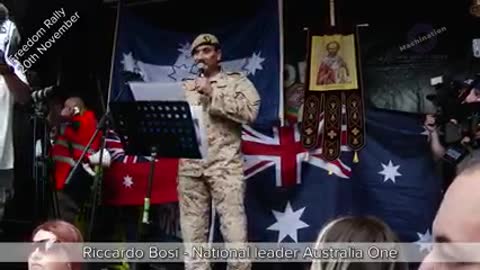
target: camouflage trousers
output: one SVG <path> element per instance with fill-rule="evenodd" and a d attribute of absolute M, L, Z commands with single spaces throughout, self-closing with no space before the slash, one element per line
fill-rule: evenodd
<path fill-rule="evenodd" d="M 14 192 L 14 184 L 13 186 L 14 178 L 14 173 L 13 169 L 11 170 L 0 170 L 0 223 L 3 219 L 6 205 L 9 200 L 13 198 Z M 1 232 L 1 227 L 0 230 Z"/>
<path fill-rule="evenodd" d="M 242 174 L 232 175 L 227 173 L 215 176 L 204 176 L 200 177 L 184 176 L 180 175 L 178 179 L 178 188 L 182 237 L 188 251 L 190 243 L 208 243 L 208 234 L 210 222 L 210 207 L 212 200 L 216 211 L 219 215 L 221 232 L 226 244 L 232 243 L 243 248 L 247 240 L 247 222 L 244 203 L 245 183 Z M 191 256 L 185 256 L 185 270 L 211 270 L 209 262 L 197 260 Z M 227 270 L 247 270 L 251 269 L 251 262 L 247 261 L 233 261 L 228 262 Z"/>

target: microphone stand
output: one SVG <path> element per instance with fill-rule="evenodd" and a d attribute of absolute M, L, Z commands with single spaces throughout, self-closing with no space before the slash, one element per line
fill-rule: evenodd
<path fill-rule="evenodd" d="M 46 114 L 47 111 L 46 106 L 42 100 L 38 102 L 33 103 L 33 115 L 30 117 L 33 122 L 33 176 L 35 188 L 35 196 L 34 200 L 35 204 L 35 219 L 42 219 L 46 213 L 42 213 L 47 209 L 46 194 L 47 184 L 52 196 L 52 202 L 53 214 L 55 218 L 59 218 L 58 199 L 57 194 L 53 183 L 48 178 L 48 156 L 47 158 L 50 143 L 47 125 Z M 37 142 L 40 142 L 41 146 L 41 154 L 37 153 Z"/>
<path fill-rule="evenodd" d="M 91 209 L 90 218 L 90 222 L 88 228 L 87 237 L 87 241 L 91 241 L 92 234 L 93 230 L 95 215 L 97 206 L 101 203 L 102 192 L 103 174 L 103 166 L 102 164 L 104 156 L 104 149 L 106 149 L 106 139 L 108 128 L 110 121 L 110 112 L 111 111 L 107 110 L 101 120 L 98 126 L 97 130 L 102 129 L 102 135 L 101 142 L 99 150 L 100 152 L 99 163 L 100 164 L 96 165 L 94 182 L 92 186 L 92 191 L 93 195 Z"/>

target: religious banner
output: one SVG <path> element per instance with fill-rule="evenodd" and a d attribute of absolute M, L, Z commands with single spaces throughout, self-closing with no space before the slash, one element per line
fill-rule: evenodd
<path fill-rule="evenodd" d="M 313 91 L 344 90 L 354 90 L 358 89 L 358 83 L 356 75 L 355 54 L 355 47 L 353 35 L 344 36 L 342 35 L 326 35 L 322 36 L 312 36 L 311 41 L 310 72 L 309 89 Z"/>
<path fill-rule="evenodd" d="M 307 63 L 305 97 L 302 124 L 302 145 L 308 149 L 314 149 L 320 140 L 322 144 L 323 156 L 328 161 L 336 160 L 340 155 L 341 151 L 342 125 L 346 125 L 347 133 L 347 144 L 355 153 L 354 161 L 358 160 L 356 152 L 364 146 L 365 137 L 364 118 L 364 107 L 363 100 L 358 48 L 358 34 L 355 28 L 339 31 L 333 22 L 327 30 L 309 30 L 307 42 Z M 317 136 L 320 128 L 322 137 Z"/>

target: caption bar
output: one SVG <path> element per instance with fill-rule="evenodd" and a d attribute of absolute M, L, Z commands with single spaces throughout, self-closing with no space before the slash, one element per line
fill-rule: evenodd
<path fill-rule="evenodd" d="M 46 243 L 0 243 L 0 262 L 26 262 L 32 255 L 39 256 L 55 253 L 53 257 L 65 262 L 184 262 L 185 258 L 196 261 L 225 262 L 233 260 L 259 262 L 311 262 L 315 260 L 329 261 L 344 260 L 355 262 L 422 262 L 430 252 L 427 260 L 435 262 L 480 262 L 480 243 L 441 243 L 437 244 L 419 243 L 330 243 L 317 247 L 312 243 L 255 243 L 228 245 L 221 243 L 208 244 L 158 243 L 119 243 L 92 243 L 70 244 Z"/>

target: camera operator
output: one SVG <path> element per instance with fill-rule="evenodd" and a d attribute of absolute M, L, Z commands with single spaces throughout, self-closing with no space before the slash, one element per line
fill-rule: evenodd
<path fill-rule="evenodd" d="M 8 63 L 8 56 L 12 55 L 18 47 L 20 40 L 20 36 L 14 23 L 9 19 L 8 10 L 4 5 L 0 3 L 0 222 L 3 218 L 6 203 L 13 197 L 14 191 L 14 156 L 13 133 L 13 116 L 15 103 L 23 104 L 27 103 L 30 97 L 30 89 L 26 77 L 21 70 Z"/>
<path fill-rule="evenodd" d="M 457 172 L 461 171 L 473 160 L 480 160 L 480 122 L 476 120 L 470 126 L 471 131 L 469 135 L 462 137 L 461 144 L 465 146 L 469 150 L 467 155 L 465 157 L 457 166 Z M 468 95 L 463 99 L 462 103 L 465 106 L 472 106 L 472 111 L 475 115 L 470 117 L 480 118 L 476 115 L 480 113 L 480 106 L 475 106 L 480 103 L 480 81 L 478 80 L 472 81 L 472 85 L 470 90 L 468 91 Z"/>
<path fill-rule="evenodd" d="M 436 120 L 435 116 L 431 114 L 427 114 L 425 120 L 424 126 L 429 133 L 429 138 L 431 150 L 435 161 L 438 161 L 444 159 L 447 152 L 447 148 L 442 141 L 439 134 L 438 127 L 436 124 Z M 469 160 L 473 158 L 480 158 L 480 149 L 474 149 L 469 146 L 473 140 L 480 140 L 480 128 L 474 135 L 473 139 L 469 136 L 463 136 L 460 141 L 460 145 L 461 145 L 469 150 L 468 152 L 455 167 L 456 171 L 461 171 L 465 164 L 469 163 Z M 453 119 L 451 121 L 452 125 L 458 125 L 457 121 Z"/>
<path fill-rule="evenodd" d="M 480 118 L 480 90 L 480 77 L 478 74 L 475 79 L 462 80 L 452 80 L 451 78 L 442 76 L 431 79 L 431 85 L 435 87 L 435 94 L 427 95 L 427 99 L 432 101 L 437 110 L 435 116 L 431 115 L 427 115 L 425 122 L 425 127 L 430 133 L 431 148 L 434 156 L 437 160 L 441 157 L 443 161 L 446 161 L 444 168 L 453 176 L 467 164 L 473 158 L 480 157 L 480 134 L 479 130 Z M 445 136 L 440 140 L 438 135 L 437 126 L 441 127 L 444 132 Z"/>
<path fill-rule="evenodd" d="M 97 128 L 97 121 L 94 112 L 88 109 L 81 98 L 77 97 L 70 97 L 64 103 L 63 109 L 61 111 L 59 129 L 52 148 L 52 158 L 54 161 L 54 177 L 58 194 L 60 214 L 62 219 L 73 223 L 83 204 L 88 198 L 95 174 L 90 165 L 98 165 L 100 153 L 101 133 L 99 132 L 88 149 L 83 159 L 80 160 L 81 155 L 87 147 Z M 110 163 L 110 157 L 108 151 L 103 150 L 102 165 L 107 168 Z M 80 162 L 80 164 L 72 175 L 72 179 L 67 179 L 76 162 Z"/>
<path fill-rule="evenodd" d="M 455 170 L 454 166 L 449 166 L 448 167 L 449 163 L 443 163 L 446 153 L 447 149 L 444 145 L 440 136 L 439 127 L 437 123 L 436 118 L 433 114 L 427 114 L 425 118 L 424 127 L 428 132 L 430 145 L 430 149 L 432 153 L 434 161 L 436 161 L 436 169 L 439 174 L 442 175 L 445 180 L 443 184 L 444 191 L 446 190 L 455 176 Z"/>

